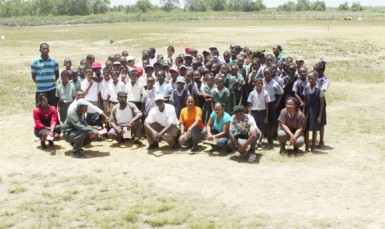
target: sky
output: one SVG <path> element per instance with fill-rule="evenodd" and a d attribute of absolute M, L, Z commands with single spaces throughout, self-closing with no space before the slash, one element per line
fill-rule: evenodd
<path fill-rule="evenodd" d="M 345 2 L 351 3 L 359 1 L 360 0 L 324 0 L 325 3 L 327 7 L 338 7 L 338 5 L 342 4 Z M 360 3 L 364 6 L 385 6 L 385 1 L 383 0 L 361 0 Z M 263 0 L 264 4 L 268 7 L 275 7 L 279 5 L 281 5 L 288 2 L 290 0 Z M 111 6 L 118 5 L 132 5 L 136 3 L 136 0 L 110 0 L 111 2 Z M 154 4 L 159 5 L 160 0 L 149 0 Z M 183 0 L 179 0 L 182 5 L 185 1 Z M 297 1 L 295 0 L 291 0 L 295 2 Z M 310 0 L 311 2 L 315 0 Z"/>

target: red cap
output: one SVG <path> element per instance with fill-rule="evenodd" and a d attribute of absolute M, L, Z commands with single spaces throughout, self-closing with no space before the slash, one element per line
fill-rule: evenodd
<path fill-rule="evenodd" d="M 92 65 L 92 69 L 97 68 L 102 68 L 101 64 L 102 63 L 98 62 L 95 61 Z"/>
<path fill-rule="evenodd" d="M 185 52 L 186 54 L 190 53 L 190 52 L 192 48 L 191 46 L 186 46 L 185 48 Z"/>
<path fill-rule="evenodd" d="M 143 75 L 143 69 L 140 67 L 135 67 L 134 70 L 135 70 L 139 73 L 138 74 L 139 77 Z"/>
<path fill-rule="evenodd" d="M 169 71 L 169 73 L 174 72 L 178 74 L 179 74 L 179 70 L 178 69 L 170 68 Z"/>

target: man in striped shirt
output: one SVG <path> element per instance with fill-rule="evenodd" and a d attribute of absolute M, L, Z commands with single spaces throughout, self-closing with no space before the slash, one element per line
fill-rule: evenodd
<path fill-rule="evenodd" d="M 48 55 L 50 51 L 48 43 L 43 43 L 40 45 L 40 49 L 41 55 L 37 59 L 32 62 L 31 67 L 31 73 L 33 81 L 36 83 L 36 92 L 35 101 L 37 105 L 38 94 L 42 93 L 42 92 L 46 93 L 48 97 L 48 101 L 49 105 L 57 107 L 57 100 L 55 95 L 56 89 L 56 82 L 59 77 L 59 66 L 57 61 Z"/>

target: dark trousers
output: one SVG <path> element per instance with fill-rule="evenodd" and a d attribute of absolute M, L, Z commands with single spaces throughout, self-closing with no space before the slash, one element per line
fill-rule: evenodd
<path fill-rule="evenodd" d="M 43 92 L 36 92 L 35 99 L 35 104 L 37 105 L 39 101 L 38 102 L 38 98 L 39 94 L 43 93 L 47 94 L 48 99 L 48 103 L 49 105 L 57 107 L 56 88 L 54 89 L 49 91 Z"/>
<path fill-rule="evenodd" d="M 73 148 L 72 152 L 77 152 L 81 151 L 81 147 L 89 144 L 90 143 L 91 143 L 90 135 L 84 132 L 80 131 L 75 131 L 68 133 L 69 132 L 64 133 L 64 139 L 73 146 Z"/>

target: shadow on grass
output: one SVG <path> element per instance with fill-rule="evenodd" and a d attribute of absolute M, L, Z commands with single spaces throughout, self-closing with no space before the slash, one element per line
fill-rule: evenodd
<path fill-rule="evenodd" d="M 235 162 L 242 163 L 258 164 L 260 163 L 260 159 L 261 159 L 263 155 L 259 153 L 254 154 L 256 155 L 256 160 L 253 162 L 248 162 L 249 155 L 248 153 L 245 155 L 232 155 L 230 158 L 230 160 L 237 161 Z"/>
<path fill-rule="evenodd" d="M 51 146 L 47 145 L 47 148 L 43 149 L 40 145 L 36 147 L 38 149 L 44 152 L 46 152 L 50 154 L 51 156 L 55 156 L 56 155 L 56 151 L 65 148 L 60 145 L 55 145 Z"/>
<path fill-rule="evenodd" d="M 104 157 L 110 156 L 110 153 L 108 152 L 102 152 L 94 150 L 85 150 L 82 152 L 86 155 L 85 156 L 83 159 L 91 158 Z M 67 156 L 72 157 L 71 151 L 66 151 L 65 154 Z"/>

